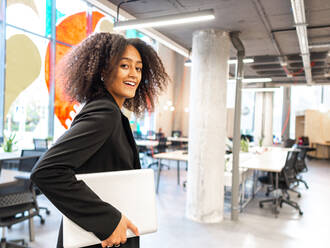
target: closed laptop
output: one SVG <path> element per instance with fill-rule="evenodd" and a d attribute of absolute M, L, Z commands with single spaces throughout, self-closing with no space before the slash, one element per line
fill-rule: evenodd
<path fill-rule="evenodd" d="M 110 172 L 82 174 L 76 175 L 78 180 L 82 180 L 104 201 L 110 204 L 116 208 L 136 225 L 141 235 L 158 231 L 157 230 L 157 222 L 154 177 L 154 173 L 152 169 L 142 169 L 138 170 L 131 170 Z M 91 232 L 86 231 L 63 215 L 63 242 L 65 248 L 74 248 L 97 244 L 102 242 Z M 133 237 L 134 235 L 129 229 L 126 237 Z"/>

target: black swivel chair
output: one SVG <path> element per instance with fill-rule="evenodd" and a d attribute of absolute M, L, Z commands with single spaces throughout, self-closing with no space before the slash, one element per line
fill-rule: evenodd
<path fill-rule="evenodd" d="M 167 146 L 167 139 L 166 137 L 162 137 L 157 141 L 159 142 L 157 146 L 148 150 L 147 155 L 153 157 L 154 154 L 162 153 L 166 152 Z M 153 166 L 158 166 L 158 162 L 156 161 L 148 165 L 148 168 L 151 168 Z M 162 167 L 164 166 L 170 169 L 169 166 L 161 163 L 160 166 Z"/>
<path fill-rule="evenodd" d="M 286 139 L 284 142 L 284 147 L 287 148 L 291 148 L 296 142 L 296 140 L 294 139 Z"/>
<path fill-rule="evenodd" d="M 19 162 L 18 169 L 19 171 L 30 172 L 32 171 L 32 169 L 38 160 L 44 153 L 44 151 L 38 150 L 29 150 L 23 149 L 21 152 L 21 157 L 30 157 L 32 158 L 20 159 Z M 35 186 L 34 185 L 34 189 L 37 196 L 42 194 L 42 192 Z M 39 209 L 41 209 L 45 210 L 46 214 L 49 215 L 50 214 L 50 210 L 46 207 L 41 207 L 40 205 Z M 39 214 L 38 215 L 40 219 L 41 223 L 44 223 L 45 221 L 43 217 Z"/>
<path fill-rule="evenodd" d="M 296 168 L 295 166 L 298 175 L 297 179 L 298 185 L 300 182 L 304 184 L 307 190 L 309 188 L 307 183 L 305 180 L 304 181 L 300 175 L 301 173 L 305 173 L 309 170 L 308 169 L 305 159 L 306 161 L 307 153 L 310 151 L 315 151 L 316 149 L 304 145 L 300 146 L 298 144 L 297 148 L 301 151 L 298 154 L 296 165 Z"/>
<path fill-rule="evenodd" d="M 278 199 L 279 201 L 280 207 L 282 207 L 283 203 L 287 204 L 294 208 L 298 210 L 300 215 L 304 214 L 303 213 L 297 203 L 291 200 L 288 191 L 292 191 L 298 193 L 298 197 L 302 196 L 296 191 L 292 188 L 295 186 L 296 182 L 296 173 L 295 164 L 297 160 L 298 152 L 299 151 L 290 151 L 288 153 L 284 167 L 279 175 L 279 182 L 278 186 L 280 190 L 281 188 L 282 194 Z M 274 202 L 274 198 L 270 199 L 263 200 L 259 202 L 259 206 L 262 208 L 264 203 L 269 202 Z M 275 188 L 275 184 L 274 180 L 270 180 L 272 185 L 274 189 Z M 272 179 L 275 177 L 271 176 L 270 178 Z M 259 181 L 263 182 L 259 177 Z M 268 180 L 267 185 L 269 182 Z"/>
<path fill-rule="evenodd" d="M 27 248 L 24 239 L 9 241 L 6 240 L 5 233 L 5 228 L 10 227 L 15 224 L 26 220 L 30 219 L 39 214 L 39 210 L 36 199 L 34 191 L 30 181 L 26 180 L 18 180 L 8 183 L 0 184 L 0 225 L 3 229 L 0 247 L 11 248 Z M 30 241 L 34 240 L 33 239 L 33 235 L 30 228 Z"/>
<path fill-rule="evenodd" d="M 46 139 L 40 139 L 34 138 L 33 141 L 35 150 L 42 151 L 47 151 L 48 149 L 48 140 Z"/>

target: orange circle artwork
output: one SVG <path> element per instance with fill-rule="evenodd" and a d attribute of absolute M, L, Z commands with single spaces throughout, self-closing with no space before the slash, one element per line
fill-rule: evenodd
<path fill-rule="evenodd" d="M 79 44 L 82 40 L 88 36 L 87 31 L 87 19 L 86 12 L 81 12 L 76 14 L 69 16 L 62 21 L 56 28 L 56 40 L 69 44 L 73 46 Z M 67 129 L 68 127 L 65 123 L 67 119 L 73 120 L 70 115 L 71 110 L 75 112 L 74 105 L 75 104 L 68 101 L 62 88 L 61 87 L 57 77 L 55 75 L 55 101 L 54 112 L 57 117 L 62 125 Z M 50 76 L 51 68 L 49 68 L 50 43 L 49 41 L 47 49 L 45 60 L 45 79 L 49 92 L 50 88 L 49 80 Z M 67 46 L 57 43 L 56 46 L 56 51 L 55 64 L 57 64 L 60 60 L 71 48 Z M 92 17 L 92 30 L 94 30 L 97 23 L 104 15 L 98 12 L 93 12 Z"/>

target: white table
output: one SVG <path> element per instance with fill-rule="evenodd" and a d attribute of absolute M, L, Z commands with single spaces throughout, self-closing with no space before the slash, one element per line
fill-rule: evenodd
<path fill-rule="evenodd" d="M 249 159 L 241 163 L 240 162 L 240 167 L 251 169 L 255 171 L 275 172 L 275 183 L 274 194 L 273 213 L 277 216 L 279 212 L 277 211 L 279 195 L 278 193 L 279 183 L 279 178 L 278 176 L 284 167 L 286 162 L 287 155 L 289 151 L 300 151 L 292 148 L 272 147 L 267 147 L 262 153 L 257 153 Z M 253 193 L 254 195 L 254 188 Z"/>
<path fill-rule="evenodd" d="M 189 139 L 190 138 L 184 137 L 167 137 L 168 142 L 169 141 L 180 142 L 188 143 Z"/>
<path fill-rule="evenodd" d="M 156 154 L 153 157 L 158 159 L 158 166 L 157 177 L 156 192 L 158 193 L 160 177 L 161 169 L 161 161 L 162 159 L 167 160 L 176 160 L 177 162 L 177 182 L 179 186 L 180 184 L 180 161 L 184 161 L 184 162 L 188 163 L 188 155 L 187 151 L 177 150 L 175 151 L 168 152 Z M 225 180 L 224 184 L 227 186 L 231 186 L 232 174 L 231 172 L 227 171 L 224 172 Z M 243 168 L 241 169 L 240 170 L 240 177 L 242 181 L 243 181 L 248 170 L 244 168 Z M 244 160 L 248 159 L 243 156 L 242 155 L 242 159 Z"/>

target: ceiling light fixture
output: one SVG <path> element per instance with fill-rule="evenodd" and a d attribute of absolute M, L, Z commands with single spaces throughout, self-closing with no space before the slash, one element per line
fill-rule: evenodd
<path fill-rule="evenodd" d="M 307 30 L 306 26 L 307 26 L 305 14 L 304 0 L 291 0 L 291 4 L 296 28 L 300 49 L 304 67 L 305 75 L 307 83 L 308 84 L 312 84 L 312 76 L 310 62 L 310 57 L 308 41 L 307 34 Z"/>
<path fill-rule="evenodd" d="M 244 65 L 245 64 L 249 63 L 253 63 L 254 61 L 254 59 L 252 58 L 246 58 L 244 59 L 243 60 Z M 228 64 L 236 64 L 237 62 L 237 60 L 235 59 L 230 59 L 229 61 L 228 59 Z"/>
<path fill-rule="evenodd" d="M 164 16 L 147 18 L 143 19 L 137 19 L 125 21 L 119 21 L 114 24 L 114 30 L 119 30 L 134 29 L 150 27 L 156 27 L 181 24 L 187 23 L 204 21 L 211 20 L 215 18 L 214 12 L 213 8 L 208 10 L 199 11 L 184 13 L 176 14 Z"/>
<path fill-rule="evenodd" d="M 251 83 L 266 82 L 270 82 L 273 80 L 270 78 L 243 78 L 242 81 L 244 83 Z M 230 79 L 226 81 L 229 83 L 235 83 L 236 81 L 236 79 Z"/>

